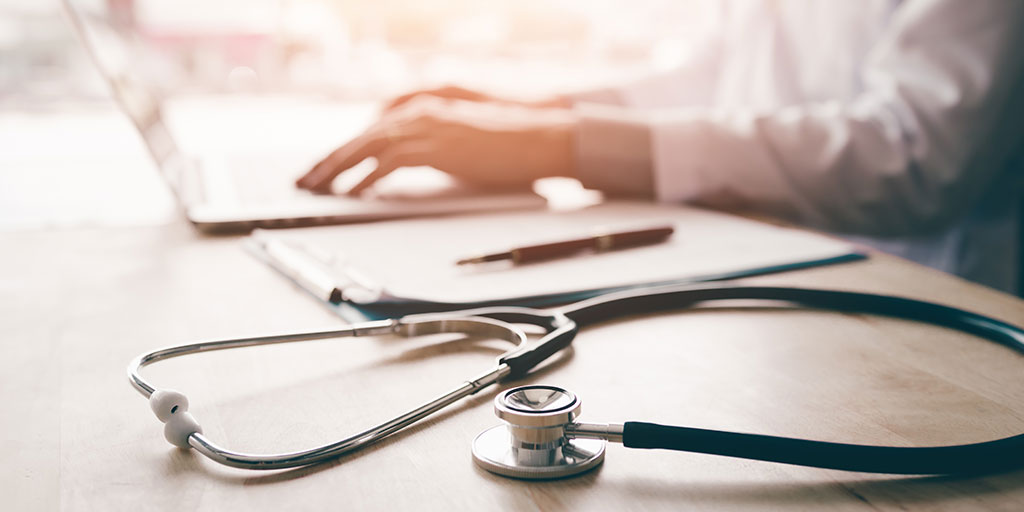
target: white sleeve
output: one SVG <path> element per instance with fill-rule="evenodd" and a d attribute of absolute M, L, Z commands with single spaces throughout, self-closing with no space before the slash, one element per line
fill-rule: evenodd
<path fill-rule="evenodd" d="M 719 64 L 722 58 L 723 41 L 720 31 L 709 31 L 695 41 L 691 51 L 679 66 L 669 71 L 660 73 L 623 85 L 581 92 L 567 95 L 568 100 L 574 104 L 594 103 L 621 106 L 640 109 L 669 108 L 711 104 L 719 77 Z"/>
<path fill-rule="evenodd" d="M 682 65 L 670 71 L 654 75 L 618 88 L 617 92 L 624 106 L 640 109 L 650 109 L 707 105 L 712 104 L 719 79 L 724 42 L 720 32 L 712 32 L 698 42 L 694 49 Z"/>
<path fill-rule="evenodd" d="M 903 5 L 867 59 L 862 73 L 866 91 L 850 103 L 827 103 L 792 107 L 762 115 L 691 108 L 662 115 L 651 123 L 651 145 L 655 191 L 662 201 L 693 201 L 714 206 L 746 207 L 781 215 L 824 228 L 875 234 L 895 234 L 935 227 L 964 212 L 978 198 L 1022 142 L 1024 119 L 1024 57 L 1024 0 L 910 0 Z"/>

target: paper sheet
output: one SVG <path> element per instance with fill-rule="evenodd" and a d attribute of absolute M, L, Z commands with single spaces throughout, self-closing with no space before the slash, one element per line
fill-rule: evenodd
<path fill-rule="evenodd" d="M 645 203 L 612 202 L 580 210 L 564 212 L 521 212 L 273 231 L 268 234 L 304 248 L 321 259 L 332 259 L 335 269 L 353 268 L 382 287 L 392 298 L 466 304 L 545 294 L 564 294 L 585 290 L 641 284 L 836 258 L 856 253 L 851 243 L 804 231 L 771 225 L 701 209 Z M 455 262 L 464 257 L 506 250 L 518 246 L 592 235 L 597 228 L 615 230 L 669 223 L 676 228 L 673 236 L 666 243 L 520 265 L 508 261 L 458 267 Z"/>

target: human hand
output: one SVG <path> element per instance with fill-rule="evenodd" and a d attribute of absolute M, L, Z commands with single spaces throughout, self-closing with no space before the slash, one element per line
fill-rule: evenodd
<path fill-rule="evenodd" d="M 569 108 L 571 105 L 569 100 L 559 96 L 533 101 L 526 101 L 503 98 L 485 93 L 456 86 L 444 86 L 439 88 L 417 90 L 400 96 L 388 102 L 384 108 L 385 112 L 393 110 L 415 99 L 429 97 L 452 100 L 460 100 L 478 102 L 489 102 L 537 108 Z"/>
<path fill-rule="evenodd" d="M 573 138 L 576 125 L 574 113 L 564 109 L 539 109 L 507 104 L 443 99 L 422 95 L 385 112 L 379 121 L 362 134 L 334 151 L 296 182 L 298 187 L 320 192 L 329 192 L 332 180 L 366 158 L 375 157 L 378 166 L 347 193 L 355 196 L 397 168 L 411 166 L 431 166 L 474 184 L 497 188 L 507 188 L 527 185 L 542 177 L 572 175 L 574 168 Z"/>

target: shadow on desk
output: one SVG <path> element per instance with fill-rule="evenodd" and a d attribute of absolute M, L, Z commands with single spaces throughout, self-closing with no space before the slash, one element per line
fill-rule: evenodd
<path fill-rule="evenodd" d="M 620 494 L 642 496 L 666 502 L 750 505 L 761 504 L 767 509 L 771 506 L 824 505 L 822 489 L 837 488 L 845 492 L 835 494 L 837 501 L 846 502 L 849 495 L 869 505 L 931 504 L 943 502 L 947 504 L 954 503 L 957 496 L 970 496 L 975 499 L 987 496 L 996 496 L 1024 488 L 1024 469 L 1000 474 L 952 477 L 940 476 L 888 478 L 884 476 L 858 479 L 856 474 L 836 472 L 837 480 L 830 482 L 714 482 L 681 483 L 675 486 L 665 485 L 665 481 L 640 478 L 626 482 L 600 482 L 604 489 L 612 486 L 612 491 Z M 560 482 L 547 482 L 539 485 L 558 486 Z M 848 481 L 842 476 L 850 476 Z"/>

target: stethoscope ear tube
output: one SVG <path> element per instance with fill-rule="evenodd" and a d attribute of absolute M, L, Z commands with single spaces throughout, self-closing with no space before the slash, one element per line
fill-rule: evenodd
<path fill-rule="evenodd" d="M 332 443 L 300 451 L 270 454 L 254 454 L 235 451 L 222 447 L 204 435 L 202 427 L 188 411 L 189 400 L 183 394 L 167 389 L 158 389 L 143 378 L 140 372 L 143 367 L 162 360 L 204 352 L 285 343 L 367 336 L 389 336 L 412 337 L 437 334 L 452 333 L 504 341 L 515 345 L 507 354 L 512 356 L 528 349 L 526 333 L 512 325 L 486 317 L 441 315 L 416 315 L 400 319 L 366 322 L 332 330 L 197 342 L 156 350 L 136 357 L 128 366 L 128 377 L 133 386 L 150 401 L 150 405 L 159 420 L 165 424 L 164 432 L 168 441 L 182 449 L 193 448 L 216 462 L 232 467 L 265 470 L 290 468 L 324 461 L 358 449 L 394 433 L 461 399 L 493 385 L 510 374 L 510 367 L 499 362 L 482 373 L 462 382 L 440 395 L 377 425 Z M 547 326 L 554 315 L 530 314 L 529 310 L 517 309 L 511 315 L 508 308 L 495 311 L 494 316 L 506 316 L 519 322 Z M 568 325 L 573 326 L 570 334 L 575 335 L 574 323 L 565 319 Z"/>
<path fill-rule="evenodd" d="M 499 359 L 499 363 L 507 365 L 511 370 L 508 378 L 521 378 L 531 371 L 534 367 L 570 345 L 579 331 L 577 325 L 566 317 L 559 315 L 561 319 L 558 326 L 538 343 L 506 356 Z"/>
<path fill-rule="evenodd" d="M 998 440 L 974 444 L 934 447 L 891 447 L 848 444 L 671 426 L 640 422 L 626 422 L 623 426 L 623 445 L 632 448 L 675 450 L 839 470 L 876 473 L 903 474 L 965 474 L 1002 471 L 1021 466 L 1024 452 L 1024 434 Z"/>

